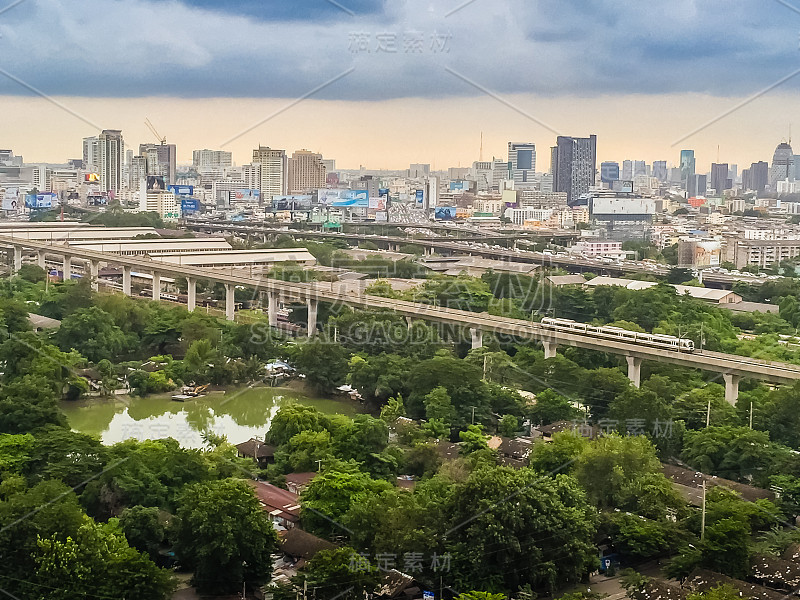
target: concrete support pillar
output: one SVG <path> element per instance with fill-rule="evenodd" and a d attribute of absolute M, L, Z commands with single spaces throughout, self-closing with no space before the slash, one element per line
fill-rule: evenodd
<path fill-rule="evenodd" d="M 316 332 L 317 321 L 318 315 L 318 301 L 313 299 L 308 299 L 307 302 L 308 313 L 307 330 L 308 337 L 313 337 Z"/>
<path fill-rule="evenodd" d="M 64 281 L 68 281 L 71 279 L 72 269 L 71 267 L 72 261 L 71 257 L 67 256 L 63 256 L 62 279 Z"/>
<path fill-rule="evenodd" d="M 473 350 L 483 347 L 483 333 L 480 329 L 474 328 L 470 328 L 471 340 Z"/>
<path fill-rule="evenodd" d="M 413 327 L 413 320 L 411 317 L 407 316 L 408 317 L 405 317 L 407 324 L 408 330 L 410 331 Z"/>
<path fill-rule="evenodd" d="M 557 350 L 558 344 L 554 341 L 543 341 L 544 353 L 545 359 L 554 358 L 557 354 Z"/>
<path fill-rule="evenodd" d="M 742 376 L 726 373 L 722 375 L 725 382 L 725 398 L 728 403 L 732 405 L 735 405 L 738 399 L 740 377 Z"/>
<path fill-rule="evenodd" d="M 94 260 L 89 261 L 89 272 L 90 276 L 91 286 L 94 291 L 99 291 L 99 285 L 98 281 L 99 275 L 99 262 Z"/>
<path fill-rule="evenodd" d="M 278 295 L 274 292 L 268 292 L 268 319 L 270 327 L 277 327 Z"/>
<path fill-rule="evenodd" d="M 132 268 L 128 266 L 123 265 L 122 270 L 122 285 L 123 293 L 129 296 L 132 294 L 132 288 L 131 284 L 132 278 Z"/>
<path fill-rule="evenodd" d="M 161 288 L 160 274 L 153 271 L 152 277 L 153 275 L 152 286 L 152 300 L 156 301 L 160 300 Z"/>
<path fill-rule="evenodd" d="M 193 278 L 187 277 L 187 308 L 189 312 L 193 312 L 196 307 L 196 280 Z"/>
<path fill-rule="evenodd" d="M 22 246 L 14 246 L 13 251 L 13 272 L 16 273 L 21 269 L 22 263 Z"/>
<path fill-rule="evenodd" d="M 41 250 L 37 252 L 37 263 L 41 268 L 46 269 L 46 252 Z"/>
<path fill-rule="evenodd" d="M 626 356 L 626 360 L 628 364 L 628 377 L 636 388 L 640 388 L 641 376 L 641 367 L 642 359 L 634 356 Z"/>
<path fill-rule="evenodd" d="M 235 286 L 231 284 L 225 284 L 226 298 L 226 319 L 229 321 L 233 321 L 235 317 Z"/>

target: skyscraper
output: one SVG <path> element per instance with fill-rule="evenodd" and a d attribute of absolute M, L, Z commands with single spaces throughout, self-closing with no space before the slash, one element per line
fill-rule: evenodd
<path fill-rule="evenodd" d="M 99 137 L 97 136 L 83 138 L 83 168 L 91 172 L 99 172 L 100 160 Z"/>
<path fill-rule="evenodd" d="M 596 169 L 596 135 L 591 135 L 587 138 L 580 138 L 565 136 L 558 136 L 557 143 L 553 148 L 551 154 L 553 161 L 551 168 L 553 172 L 553 187 L 555 192 L 567 192 L 567 202 L 575 200 L 581 195 L 587 193 L 590 187 L 595 185 Z"/>
<path fill-rule="evenodd" d="M 646 176 L 648 173 L 648 166 L 645 161 L 641 161 L 637 160 L 638 161 L 634 161 L 633 174 L 634 178 L 638 176 Z"/>
<path fill-rule="evenodd" d="M 712 163 L 711 170 L 711 188 L 715 190 L 717 194 L 721 195 L 724 191 L 732 187 L 729 177 L 729 165 L 726 163 L 720 164 Z"/>
<path fill-rule="evenodd" d="M 147 158 L 147 165 L 148 175 L 163 176 L 167 184 L 172 184 L 176 183 L 177 174 L 176 167 L 176 146 L 173 144 L 161 144 L 148 143 L 139 145 L 139 155 Z"/>
<path fill-rule="evenodd" d="M 510 166 L 511 174 L 516 187 L 529 187 L 533 185 L 536 165 L 536 156 L 535 143 L 508 142 L 508 161 Z"/>
<path fill-rule="evenodd" d="M 288 194 L 301 193 L 325 187 L 326 181 L 326 169 L 322 162 L 322 155 L 306 150 L 300 150 L 294 152 L 288 160 Z"/>
<path fill-rule="evenodd" d="M 781 142 L 777 147 L 773 156 L 772 166 L 770 170 L 769 179 L 769 184 L 773 193 L 777 188 L 777 182 L 789 179 L 790 175 L 793 170 L 794 156 L 791 146 L 785 142 Z"/>
<path fill-rule="evenodd" d="M 98 139 L 99 153 L 99 170 L 101 190 L 115 193 L 122 188 L 122 163 L 125 150 L 121 130 L 103 130 Z"/>
<path fill-rule="evenodd" d="M 601 177 L 601 183 L 610 184 L 620 179 L 620 167 L 618 162 L 614 161 L 607 161 L 602 163 L 600 169 Z"/>
<path fill-rule="evenodd" d="M 263 202 L 270 202 L 273 195 L 285 195 L 287 190 L 288 168 L 288 162 L 285 150 L 273 149 L 264 146 L 260 146 L 253 151 L 253 158 L 251 162 L 261 164 L 261 197 Z"/>
<path fill-rule="evenodd" d="M 198 169 L 213 168 L 228 168 L 232 166 L 232 153 L 227 151 L 203 149 L 193 151 L 193 166 Z"/>
<path fill-rule="evenodd" d="M 666 182 L 668 177 L 667 165 L 667 161 L 654 161 L 652 165 L 652 176 L 656 178 L 661 182 Z"/>
<path fill-rule="evenodd" d="M 695 155 L 693 150 L 681 150 L 680 158 L 681 179 L 685 187 L 693 175 L 695 175 Z"/>
<path fill-rule="evenodd" d="M 622 170 L 620 178 L 624 181 L 633 181 L 633 161 L 629 160 L 624 160 L 623 163 Z"/>

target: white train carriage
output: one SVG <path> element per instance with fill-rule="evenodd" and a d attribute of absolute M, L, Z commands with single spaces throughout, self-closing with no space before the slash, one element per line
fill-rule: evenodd
<path fill-rule="evenodd" d="M 578 333 L 595 337 L 614 339 L 636 343 L 647 346 L 661 348 L 690 353 L 694 351 L 694 342 L 689 339 L 660 334 L 641 333 L 612 326 L 596 326 L 567 319 L 545 318 L 540 322 L 542 327 L 553 330 Z"/>

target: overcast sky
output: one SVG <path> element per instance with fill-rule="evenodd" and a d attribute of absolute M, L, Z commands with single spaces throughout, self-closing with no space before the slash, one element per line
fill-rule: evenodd
<path fill-rule="evenodd" d="M 787 137 L 792 119 L 800 113 L 800 74 L 776 85 L 800 69 L 800 1 L 784 0 L 410 0 L 25 0 L 0 0 L 0 49 L 0 145 L 10 147 L 30 160 L 56 162 L 79 155 L 80 138 L 103 128 L 121 128 L 129 145 L 152 139 L 142 123 L 147 115 L 179 150 L 179 159 L 189 161 L 193 147 L 227 147 L 238 163 L 248 162 L 250 149 L 259 143 L 291 149 L 307 148 L 323 152 L 344 167 L 399 168 L 410 162 L 433 162 L 441 168 L 478 160 L 480 132 L 484 132 L 484 158 L 504 155 L 507 140 L 534 141 L 539 149 L 539 170 L 547 169 L 555 134 L 582 135 L 597 133 L 600 159 L 677 160 L 681 147 L 695 147 L 701 167 L 717 159 L 741 164 L 770 158 L 776 143 Z M 777 86 L 738 110 L 730 110 L 769 87 Z"/>

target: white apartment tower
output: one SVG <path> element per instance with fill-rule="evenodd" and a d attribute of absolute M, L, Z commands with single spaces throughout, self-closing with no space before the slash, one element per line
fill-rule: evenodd
<path fill-rule="evenodd" d="M 232 166 L 232 153 L 227 151 L 203 149 L 193 151 L 193 166 L 198 169 L 215 168 L 225 169 Z"/>
<path fill-rule="evenodd" d="M 102 191 L 109 191 L 118 192 L 122 187 L 122 166 L 125 149 L 121 130 L 104 130 L 99 137 L 99 171 Z"/>
<path fill-rule="evenodd" d="M 98 135 L 91 137 L 83 138 L 83 161 L 85 169 L 90 172 L 99 172 L 100 166 L 100 144 Z"/>
<path fill-rule="evenodd" d="M 326 181 L 326 169 L 322 162 L 322 156 L 307 150 L 300 150 L 294 152 L 288 162 L 288 193 L 292 194 L 301 193 L 325 187 Z"/>
<path fill-rule="evenodd" d="M 288 169 L 288 163 L 286 154 L 284 150 L 274 149 L 264 146 L 261 146 L 253 151 L 253 157 L 252 162 L 261 165 L 261 176 L 259 190 L 260 188 L 262 200 L 266 202 L 274 195 L 285 195 L 287 191 Z"/>

